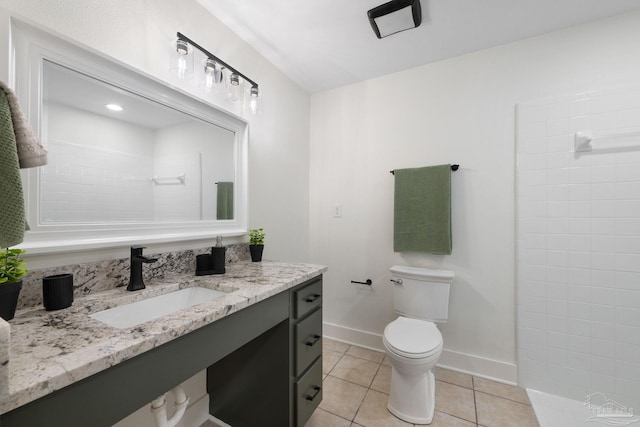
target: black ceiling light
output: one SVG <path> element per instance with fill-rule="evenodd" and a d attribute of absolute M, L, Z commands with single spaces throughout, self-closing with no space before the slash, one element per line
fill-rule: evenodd
<path fill-rule="evenodd" d="M 376 7 L 367 12 L 372 28 L 378 38 L 382 38 L 406 30 L 418 27 L 421 23 L 422 18 L 420 0 L 393 0 L 389 2 Z"/>

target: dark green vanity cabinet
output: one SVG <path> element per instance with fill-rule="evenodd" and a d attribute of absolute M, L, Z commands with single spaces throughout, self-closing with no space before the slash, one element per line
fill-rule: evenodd
<path fill-rule="evenodd" d="M 112 425 L 202 370 L 207 369 L 207 389 L 210 395 L 210 413 L 234 427 L 275 426 L 303 426 L 322 398 L 322 276 L 320 275 L 304 283 L 225 317 L 192 332 L 22 406 L 0 416 L 0 427 L 33 427 L 49 425 L 71 427 L 107 427 Z"/>
<path fill-rule="evenodd" d="M 210 396 L 210 413 L 233 427 L 271 426 L 275 427 L 290 426 L 303 427 L 322 399 L 322 280 L 320 276 L 289 290 L 289 316 L 286 320 L 227 356 L 207 369 L 207 390 Z"/>

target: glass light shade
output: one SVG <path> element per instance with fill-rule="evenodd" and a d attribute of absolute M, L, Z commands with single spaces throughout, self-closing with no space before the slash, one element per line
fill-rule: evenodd
<path fill-rule="evenodd" d="M 227 96 L 229 100 L 234 102 L 238 100 L 242 95 L 242 80 L 237 73 L 233 73 L 229 76 L 228 85 L 228 96 Z"/>
<path fill-rule="evenodd" d="M 171 62 L 171 66 L 170 70 L 172 74 L 176 75 L 178 78 L 183 79 L 191 78 L 193 75 L 193 54 L 192 49 L 186 41 L 178 39 L 175 43 L 173 50 L 172 48 Z"/>
<path fill-rule="evenodd" d="M 262 114 L 262 98 L 259 94 L 259 90 L 257 86 L 252 86 L 249 93 L 250 94 L 249 107 L 250 111 L 252 115 L 257 115 Z"/>
<path fill-rule="evenodd" d="M 207 58 L 204 62 L 204 80 L 202 86 L 206 92 L 217 91 L 217 87 L 223 80 L 223 67 L 222 67 L 212 59 Z"/>

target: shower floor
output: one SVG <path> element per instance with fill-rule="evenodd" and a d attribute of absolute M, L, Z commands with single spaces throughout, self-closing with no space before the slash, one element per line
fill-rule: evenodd
<path fill-rule="evenodd" d="M 574 400 L 559 396 L 535 390 L 527 389 L 527 393 L 539 423 L 540 427 L 595 427 L 613 425 L 597 420 L 588 421 L 593 414 L 591 410 L 581 401 Z"/>

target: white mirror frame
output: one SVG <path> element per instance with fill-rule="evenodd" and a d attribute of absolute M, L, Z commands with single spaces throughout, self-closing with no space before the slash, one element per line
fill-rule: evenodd
<path fill-rule="evenodd" d="M 123 247 L 141 243 L 149 244 L 184 241 L 210 240 L 216 236 L 238 236 L 246 234 L 248 221 L 248 123 L 243 119 L 194 97 L 181 90 L 100 53 L 11 17 L 11 52 L 16 95 L 35 132 L 40 136 L 43 84 L 43 60 L 47 60 L 64 66 L 170 107 L 231 131 L 235 133 L 234 149 L 235 175 L 234 220 L 154 223 L 131 223 L 43 224 L 40 220 L 40 172 L 37 167 L 23 171 L 26 211 L 30 229 L 26 234 L 24 243 L 18 246 L 33 254 L 58 253 L 112 247 Z"/>

